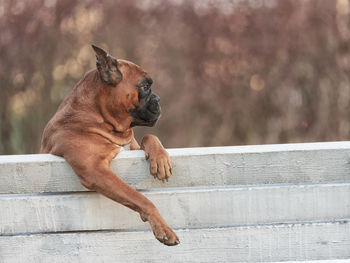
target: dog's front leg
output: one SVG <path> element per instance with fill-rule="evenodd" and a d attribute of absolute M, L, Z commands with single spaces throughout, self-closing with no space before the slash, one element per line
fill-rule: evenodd
<path fill-rule="evenodd" d="M 113 200 L 130 208 L 139 213 L 143 221 L 149 221 L 155 236 L 158 240 L 166 245 L 175 245 L 179 244 L 179 240 L 177 236 L 161 216 L 154 204 L 143 195 L 127 184 L 118 177 L 109 169 L 109 165 L 112 158 L 108 157 L 116 154 L 109 154 L 106 156 L 109 146 L 107 149 L 101 145 L 95 145 L 95 147 L 90 147 L 94 152 L 84 151 L 78 154 L 73 151 L 64 154 L 64 157 L 78 176 L 82 184 L 87 188 L 91 190 L 96 191 Z M 114 153 L 118 153 L 117 149 Z M 113 153 L 111 150 L 109 153 Z M 100 149 L 96 151 L 99 147 Z"/>
<path fill-rule="evenodd" d="M 146 160 L 148 158 L 150 165 L 150 172 L 153 176 L 158 178 L 158 179 L 163 181 L 168 180 L 172 173 L 172 164 L 169 155 L 157 137 L 153 135 L 145 135 L 142 140 L 141 145 L 141 149 L 145 151 Z"/>
<path fill-rule="evenodd" d="M 134 137 L 133 135 L 130 145 L 130 150 L 140 150 L 141 148 L 140 146 Z"/>

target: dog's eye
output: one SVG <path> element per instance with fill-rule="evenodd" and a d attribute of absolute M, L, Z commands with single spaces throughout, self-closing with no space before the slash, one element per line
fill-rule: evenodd
<path fill-rule="evenodd" d="M 145 92 L 149 90 L 150 90 L 150 85 L 146 85 L 142 87 L 144 92 Z"/>

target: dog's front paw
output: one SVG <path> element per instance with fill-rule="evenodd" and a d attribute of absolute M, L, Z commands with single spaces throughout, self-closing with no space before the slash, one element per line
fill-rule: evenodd
<path fill-rule="evenodd" d="M 141 144 L 141 149 L 145 150 L 146 159 L 148 159 L 150 164 L 150 173 L 156 178 L 163 181 L 168 180 L 172 173 L 172 164 L 169 155 L 157 137 L 153 135 L 147 135 L 143 137 Z"/>
<path fill-rule="evenodd" d="M 166 245 L 171 246 L 177 245 L 180 243 L 179 239 L 175 233 L 166 223 L 160 216 L 151 216 L 148 220 L 152 228 L 154 234 L 157 240 Z"/>
<path fill-rule="evenodd" d="M 150 164 L 150 173 L 156 178 L 163 181 L 164 182 L 165 180 L 168 181 L 168 178 L 171 176 L 172 172 L 172 164 L 168 153 L 163 148 L 159 148 L 155 153 L 145 153 L 146 155 L 146 159 L 148 159 Z"/>

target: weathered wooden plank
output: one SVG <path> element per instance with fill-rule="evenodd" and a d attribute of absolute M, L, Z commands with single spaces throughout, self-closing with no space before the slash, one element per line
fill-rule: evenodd
<path fill-rule="evenodd" d="M 174 173 L 165 187 L 176 187 L 222 185 L 235 185 L 281 183 L 317 182 L 350 180 L 350 142 L 330 142 L 328 143 L 315 143 L 249 146 L 167 149 L 174 163 Z M 0 156 L 0 193 L 31 193 L 77 191 L 87 191 L 80 184 L 69 165 L 61 158 L 49 155 L 17 155 L 13 156 Z M 148 166 L 142 151 L 122 151 L 112 163 L 111 168 L 125 181 L 137 188 L 143 189 L 164 187 L 164 184 L 149 175 Z"/>
<path fill-rule="evenodd" d="M 349 263 L 350 261 L 350 259 L 330 259 L 326 260 L 311 260 L 295 261 L 284 261 L 272 262 L 275 263 L 306 263 Z"/>
<path fill-rule="evenodd" d="M 347 220 L 343 222 L 290 224 L 230 227 L 206 229 L 196 229 L 176 230 L 182 243 L 174 247 L 166 247 L 155 240 L 151 231 L 121 232 L 103 232 L 25 235 L 21 236 L 0 236 L 0 262 L 12 263 L 23 262 L 31 263 L 36 262 L 82 262 L 86 263 L 111 262 L 217 262 L 256 262 L 271 261 L 337 259 L 350 258 L 350 224 Z"/>
<path fill-rule="evenodd" d="M 350 183 L 329 183 L 325 184 L 287 185 L 277 185 L 232 187 L 218 187 L 171 189 L 163 189 L 143 192 L 145 195 L 153 201 L 169 224 L 175 227 L 192 227 L 285 222 L 321 220 L 330 220 L 350 218 Z M 11 195 L 2 195 L 0 199 L 0 233 L 4 234 L 34 232 L 74 231 L 87 230 L 122 229 L 148 228 L 148 224 L 142 222 L 136 213 L 96 193 L 76 193 L 71 194 Z"/>

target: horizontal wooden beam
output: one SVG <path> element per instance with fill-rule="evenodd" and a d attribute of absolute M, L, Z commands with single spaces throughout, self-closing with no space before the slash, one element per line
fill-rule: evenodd
<path fill-rule="evenodd" d="M 176 230 L 181 241 L 180 245 L 173 247 L 166 247 L 155 240 L 151 231 L 119 232 L 89 232 L 54 234 L 45 234 L 14 236 L 0 236 L 0 262 L 25 262 L 29 263 L 40 262 L 82 262 L 86 263 L 107 262 L 196 262 L 244 262 L 321 260 L 350 258 L 350 224 L 347 220 L 343 222 L 319 223 L 289 224 L 233 227 Z"/>
<path fill-rule="evenodd" d="M 167 149 L 174 164 L 173 174 L 168 183 L 164 184 L 150 176 L 147 162 L 142 151 L 123 151 L 111 162 L 111 168 L 125 181 L 136 188 L 143 189 L 169 187 L 206 186 L 225 185 L 271 184 L 286 183 L 315 182 L 325 182 L 350 180 L 350 142 L 329 142 L 325 143 L 284 144 L 272 145 L 197 148 Z M 71 168 L 62 158 L 50 155 L 41 155 L 24 155 L 0 156 L 0 194 L 25 193 L 62 192 L 87 191 L 80 184 Z"/>
<path fill-rule="evenodd" d="M 166 220 L 171 226 L 180 228 L 193 227 L 232 225 L 254 224 L 320 220 L 330 220 L 350 218 L 350 182 L 348 183 L 334 183 L 294 185 L 270 185 L 260 186 L 185 188 L 163 189 L 144 191 L 145 195 L 154 202 Z M 10 234 L 48 232 L 96 230 L 113 229 L 130 229 L 147 228 L 149 224 L 143 223 L 136 213 L 96 193 L 75 193 L 69 194 L 15 195 L 0 195 L 0 234 Z"/>

